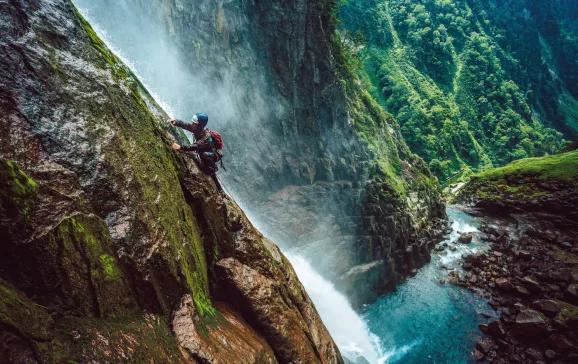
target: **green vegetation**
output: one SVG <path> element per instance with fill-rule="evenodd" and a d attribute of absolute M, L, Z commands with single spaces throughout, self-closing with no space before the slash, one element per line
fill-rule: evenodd
<path fill-rule="evenodd" d="M 49 331 L 53 321 L 49 314 L 40 307 L 31 301 L 23 294 L 19 292 L 8 283 L 0 278 L 0 326 L 8 327 L 22 335 L 34 339 L 46 340 L 50 339 Z"/>
<path fill-rule="evenodd" d="M 18 219 L 23 219 L 27 222 L 29 218 L 29 214 L 34 205 L 37 195 L 37 183 L 33 180 L 14 163 L 6 160 L 0 160 L 0 214 L 12 217 Z"/>
<path fill-rule="evenodd" d="M 458 195 L 458 199 L 470 196 L 474 196 L 486 200 L 501 201 L 514 203 L 526 200 L 532 200 L 542 197 L 549 197 L 555 195 L 562 199 L 564 194 L 574 193 L 578 188 L 578 150 L 551 156 L 536 158 L 527 158 L 513 162 L 507 166 L 486 171 L 472 176 L 470 181 Z M 552 185 L 557 187 L 553 189 Z"/>
<path fill-rule="evenodd" d="M 556 155 L 538 158 L 529 158 L 515 161 L 504 167 L 483 172 L 475 176 L 476 178 L 483 179 L 501 180 L 517 176 L 521 177 L 531 175 L 535 175 L 541 180 L 555 179 L 574 183 L 578 185 L 578 150 L 569 152 Z"/>
<path fill-rule="evenodd" d="M 326 17 L 325 21 L 328 28 L 328 34 L 332 34 L 333 55 L 337 63 L 336 74 L 346 92 L 350 111 L 351 123 L 357 135 L 367 146 L 368 151 L 375 163 L 369 168 L 371 177 L 383 183 L 383 192 L 388 192 L 397 198 L 402 199 L 406 198 L 410 189 L 417 190 L 426 185 L 437 189 L 437 181 L 429 172 L 421 159 L 410 151 L 402 140 L 398 124 L 392 116 L 377 102 L 375 97 L 370 93 L 371 83 L 369 78 L 365 72 L 362 60 L 357 51 L 367 43 L 361 31 L 352 35 L 338 30 L 339 19 L 336 14 L 343 1 L 323 1 Z M 406 161 L 405 170 L 402 160 Z"/>
<path fill-rule="evenodd" d="M 509 0 L 500 5 L 471 0 L 349 0 L 339 10 L 342 32 L 353 55 L 349 57 L 350 69 L 368 86 L 371 93 L 400 123 L 403 136 L 411 150 L 421 156 L 442 182 L 449 183 L 478 172 L 522 158 L 556 153 L 563 145 L 562 131 L 569 139 L 578 136 L 578 92 L 577 81 L 578 27 L 564 8 L 552 1 L 534 2 L 523 0 Z M 546 21 L 545 13 L 553 20 Z"/>

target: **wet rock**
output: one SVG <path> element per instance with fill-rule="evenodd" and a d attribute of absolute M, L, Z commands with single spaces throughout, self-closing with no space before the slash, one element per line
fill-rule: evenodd
<path fill-rule="evenodd" d="M 494 336 L 498 338 L 502 338 L 506 336 L 506 331 L 503 323 L 499 320 L 488 323 L 487 332 L 489 335 Z"/>
<path fill-rule="evenodd" d="M 547 341 L 547 345 L 551 348 L 559 352 L 565 352 L 569 350 L 574 348 L 574 347 L 570 341 L 563 335 L 559 333 L 555 333 L 551 335 L 550 335 Z"/>
<path fill-rule="evenodd" d="M 529 358 L 535 362 L 541 362 L 544 360 L 544 356 L 541 351 L 536 350 L 538 349 L 531 348 L 527 350 L 526 351 L 526 357 Z"/>
<path fill-rule="evenodd" d="M 526 287 L 532 292 L 536 293 L 540 293 L 542 292 L 542 288 L 540 283 L 535 277 L 529 276 L 527 276 L 521 279 L 521 283 Z"/>
<path fill-rule="evenodd" d="M 578 272 L 571 272 L 570 275 L 570 283 L 573 284 L 578 284 Z"/>
<path fill-rule="evenodd" d="M 514 326 L 516 334 L 519 336 L 528 337 L 537 337 L 546 336 L 548 329 L 547 324 L 545 318 L 539 312 L 532 310 L 528 309 L 520 312 L 516 317 Z"/>
<path fill-rule="evenodd" d="M 466 271 L 470 271 L 472 269 L 473 265 L 470 263 L 464 263 L 463 265 L 463 269 Z"/>
<path fill-rule="evenodd" d="M 578 305 L 578 284 L 570 284 L 564 293 L 564 296 L 567 301 L 573 304 Z"/>
<path fill-rule="evenodd" d="M 574 246 L 571 243 L 567 242 L 564 242 L 560 243 L 560 246 L 563 248 L 570 249 Z"/>
<path fill-rule="evenodd" d="M 471 243 L 472 239 L 473 239 L 473 235 L 469 233 L 462 233 L 458 239 L 458 243 L 459 242 L 463 244 L 467 244 Z"/>
<path fill-rule="evenodd" d="M 502 291 L 506 291 L 505 292 L 513 290 L 513 287 L 509 280 L 504 278 L 497 278 L 495 281 L 495 283 L 496 287 Z"/>
<path fill-rule="evenodd" d="M 532 258 L 532 253 L 526 250 L 519 250 L 515 252 L 515 257 L 526 260 L 531 260 Z"/>
<path fill-rule="evenodd" d="M 199 325 L 200 319 L 198 315 L 191 296 L 185 294 L 179 306 L 173 314 L 172 328 L 180 345 L 205 362 L 218 363 L 230 363 L 234 362 L 255 363 L 261 361 L 269 363 L 276 363 L 274 352 L 269 346 L 264 338 L 251 328 L 240 316 L 233 313 L 225 306 L 220 307 L 222 324 L 211 326 L 208 330 Z"/>
<path fill-rule="evenodd" d="M 440 279 L 439 282 L 440 284 L 445 285 L 446 281 L 442 279 Z"/>
<path fill-rule="evenodd" d="M 533 308 L 543 313 L 548 317 L 554 317 L 560 313 L 560 308 L 558 304 L 554 301 L 550 300 L 539 300 L 533 302 L 532 305 Z"/>
<path fill-rule="evenodd" d="M 552 360 L 556 358 L 557 357 L 557 353 L 554 351 L 549 349 L 544 352 L 545 357 L 549 360 Z"/>
<path fill-rule="evenodd" d="M 466 255 L 465 259 L 467 263 L 471 263 L 472 265 L 477 266 L 481 265 L 486 256 L 486 254 L 482 251 L 475 252 L 477 253 Z"/>
<path fill-rule="evenodd" d="M 484 354 L 488 354 L 494 347 L 495 345 L 492 340 L 488 338 L 485 338 L 477 342 L 476 347 L 478 350 Z"/>
<path fill-rule="evenodd" d="M 472 358 L 476 361 L 482 361 L 485 357 L 486 355 L 477 349 L 474 349 L 472 352 Z"/>
<path fill-rule="evenodd" d="M 449 247 L 450 251 L 456 251 L 457 250 L 456 246 L 452 245 Z"/>
<path fill-rule="evenodd" d="M 531 296 L 531 292 L 523 286 L 517 285 L 515 287 L 517 293 L 523 296 L 527 296 L 525 297 Z"/>

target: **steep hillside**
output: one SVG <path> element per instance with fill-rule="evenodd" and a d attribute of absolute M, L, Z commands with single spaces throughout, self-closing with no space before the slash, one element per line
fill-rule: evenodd
<path fill-rule="evenodd" d="M 232 200 L 218 194 L 212 181 L 198 169 L 194 161 L 168 149 L 173 138 L 167 129 L 166 116 L 127 67 L 115 57 L 68 0 L 1 1 L 0 7 L 0 236 L 0 362 L 17 363 L 107 362 L 266 363 L 286 362 L 343 363 L 342 357 L 288 261 L 272 242 L 262 237 Z M 179 139 L 185 138 L 175 130 L 169 130 Z"/>
<path fill-rule="evenodd" d="M 401 125 L 402 134 L 411 149 L 425 160 L 443 184 L 474 172 L 503 165 L 515 159 L 554 153 L 559 149 L 563 137 L 574 140 L 578 135 L 578 94 L 576 78 L 578 43 L 578 8 L 575 2 L 554 0 L 542 1 L 517 0 L 499 1 L 464 0 L 454 1 L 430 0 L 415 1 L 403 0 L 350 0 L 340 10 L 344 37 L 359 46 L 355 49 L 363 62 L 366 81 L 381 104 L 397 118 Z"/>
<path fill-rule="evenodd" d="M 96 4 L 85 0 L 75 0 L 80 7 L 135 64 L 151 65 L 164 71 L 151 75 L 150 80 L 174 109 L 175 117 L 189 118 L 193 112 L 204 111 L 210 115 L 210 125 L 223 133 L 228 172 L 222 174 L 227 186 L 260 221 L 271 237 L 288 249 L 296 249 L 316 263 L 316 267 L 357 305 L 374 300 L 380 293 L 394 289 L 398 282 L 429 259 L 429 249 L 437 239 L 445 215 L 437 181 L 420 158 L 410 152 L 403 140 L 397 122 L 380 107 L 352 73 L 353 60 L 336 34 L 335 1 L 275 1 L 271 2 L 203 1 L 103 1 Z M 147 47 L 147 43 L 158 44 L 156 51 Z M 138 70 L 147 73 L 148 66 Z"/>

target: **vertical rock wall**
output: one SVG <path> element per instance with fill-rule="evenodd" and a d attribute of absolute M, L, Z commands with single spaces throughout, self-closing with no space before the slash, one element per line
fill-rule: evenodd
<path fill-rule="evenodd" d="M 133 43 L 160 36 L 166 44 L 171 44 L 190 82 L 183 86 L 175 84 L 175 93 L 191 102 L 176 103 L 176 112 L 184 117 L 194 113 L 193 106 L 210 114 L 212 126 L 222 132 L 226 145 L 228 172 L 222 174 L 227 186 L 260 219 L 268 234 L 287 248 L 300 247 L 321 273 L 328 277 L 358 305 L 373 300 L 381 293 L 393 289 L 402 278 L 429 259 L 429 248 L 439 234 L 445 214 L 437 182 L 420 159 L 411 154 L 400 135 L 397 123 L 380 108 L 347 70 L 347 59 L 339 45 L 331 1 L 152 1 L 124 0 L 119 3 L 105 0 L 100 6 L 84 5 L 110 37 L 129 43 L 117 21 L 108 18 L 104 9 L 114 9 L 120 13 L 150 19 L 146 24 L 135 25 L 141 35 Z M 128 57 L 143 57 L 138 51 L 127 47 Z M 156 84 L 162 84 L 162 80 L 152 80 Z"/>

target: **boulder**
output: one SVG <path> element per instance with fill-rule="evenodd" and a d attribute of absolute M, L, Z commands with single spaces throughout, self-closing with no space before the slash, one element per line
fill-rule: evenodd
<path fill-rule="evenodd" d="M 542 292 L 542 288 L 539 281 L 534 277 L 532 276 L 527 276 L 521 279 L 521 283 L 532 292 L 534 293 L 538 293 L 538 294 Z"/>
<path fill-rule="evenodd" d="M 541 312 L 547 316 L 548 317 L 554 317 L 559 314 L 561 310 L 558 304 L 555 301 L 543 299 L 542 300 L 538 300 L 533 302 L 532 305 L 533 308 Z"/>
<path fill-rule="evenodd" d="M 470 263 L 473 265 L 477 266 L 481 265 L 486 255 L 483 251 L 479 251 L 473 254 L 470 254 L 465 257 L 466 263 Z"/>
<path fill-rule="evenodd" d="M 564 293 L 564 296 L 567 301 L 573 304 L 578 305 L 578 284 L 570 284 Z"/>
<path fill-rule="evenodd" d="M 501 338 L 506 336 L 506 331 L 503 323 L 499 320 L 490 323 L 487 328 L 487 332 L 489 335 Z"/>
<path fill-rule="evenodd" d="M 523 296 L 530 296 L 531 294 L 531 292 L 529 290 L 522 286 L 518 285 L 516 285 L 515 288 L 518 293 Z"/>
<path fill-rule="evenodd" d="M 552 360 L 556 358 L 557 354 L 555 351 L 547 349 L 544 353 L 545 357 L 549 360 Z"/>
<path fill-rule="evenodd" d="M 472 239 L 473 239 L 473 235 L 469 233 L 464 233 L 458 238 L 458 242 L 463 244 L 467 244 L 471 243 Z"/>
<path fill-rule="evenodd" d="M 488 338 L 485 338 L 477 342 L 476 347 L 478 350 L 484 354 L 488 354 L 493 348 L 495 345 L 492 340 Z"/>
<path fill-rule="evenodd" d="M 525 337 L 538 337 L 545 336 L 548 331 L 548 326 L 545 317 L 540 313 L 534 310 L 529 309 L 520 312 L 516 317 L 514 325 L 515 331 L 517 335 Z"/>
<path fill-rule="evenodd" d="M 544 356 L 541 351 L 536 350 L 538 349 L 531 348 L 527 350 L 526 351 L 526 357 L 532 359 L 532 360 L 534 363 L 538 363 L 543 362 L 544 358 Z"/>
<path fill-rule="evenodd" d="M 551 335 L 550 336 L 546 343 L 548 347 L 549 347 L 559 352 L 565 352 L 573 348 L 575 348 L 574 347 L 570 341 L 563 335 L 559 333 L 555 333 Z"/>
<path fill-rule="evenodd" d="M 472 352 L 472 358 L 476 361 L 481 361 L 485 358 L 485 354 L 478 350 L 479 349 L 474 349 Z"/>
<path fill-rule="evenodd" d="M 495 281 L 495 283 L 496 287 L 502 291 L 506 291 L 505 292 L 513 290 L 513 287 L 509 280 L 504 278 L 497 278 Z"/>
<path fill-rule="evenodd" d="M 515 257 L 526 260 L 530 260 L 532 259 L 532 255 L 531 252 L 524 250 L 519 250 L 515 252 Z"/>

